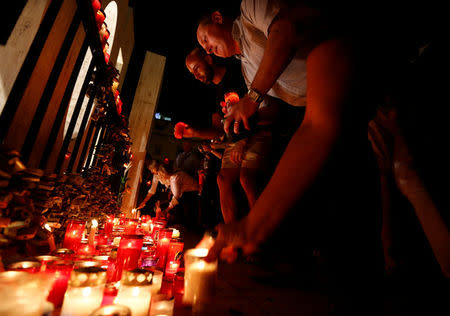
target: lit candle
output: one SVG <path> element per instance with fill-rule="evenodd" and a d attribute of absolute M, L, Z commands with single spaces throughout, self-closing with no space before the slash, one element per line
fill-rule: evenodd
<path fill-rule="evenodd" d="M 78 249 L 77 254 L 82 255 L 90 255 L 88 256 L 94 255 L 96 254 L 96 250 L 94 245 L 88 244 L 81 244 Z"/>
<path fill-rule="evenodd" d="M 86 267 L 84 268 L 79 268 L 72 271 L 67 290 L 65 294 L 64 301 L 61 310 L 61 316 L 83 316 L 90 315 L 91 312 L 98 308 L 101 304 L 106 281 L 106 270 L 96 267 Z"/>
<path fill-rule="evenodd" d="M 17 316 L 42 315 L 44 311 L 44 306 L 51 284 L 51 280 L 46 274 L 32 274 L 21 271 L 7 271 L 0 273 L 0 295 L 1 299 L 0 310 L 0 315 L 5 316 Z"/>
<path fill-rule="evenodd" d="M 159 293 L 162 285 L 163 277 L 163 271 L 155 267 L 153 267 L 149 269 L 153 274 L 152 288 L 151 291 L 152 291 L 152 295 Z"/>
<path fill-rule="evenodd" d="M 151 299 L 151 288 L 152 274 L 150 271 L 142 269 L 135 269 L 133 270 L 124 272 L 120 284 L 119 290 L 116 298 L 114 301 L 115 304 L 123 305 L 130 308 L 133 316 L 147 316 L 149 310 Z"/>
<path fill-rule="evenodd" d="M 61 258 L 56 256 L 44 255 L 40 256 L 36 256 L 35 258 L 39 261 L 41 265 L 40 267 L 40 271 L 45 271 L 48 264 L 49 263 L 53 261 L 61 260 Z"/>
<path fill-rule="evenodd" d="M 90 233 L 89 236 L 88 241 L 89 245 L 95 246 L 95 236 L 97 232 L 98 222 L 96 219 L 93 219 L 91 225 Z"/>
<path fill-rule="evenodd" d="M 172 239 L 170 242 L 167 254 L 167 262 L 165 268 L 165 279 L 169 280 L 173 280 L 174 275 L 178 270 L 178 268 L 180 264 L 181 255 L 184 247 L 184 243 L 179 239 Z"/>
<path fill-rule="evenodd" d="M 131 311 L 128 307 L 120 305 L 114 304 L 105 304 L 105 305 L 99 308 L 92 312 L 93 313 L 89 316 L 104 316 L 108 315 L 127 316 L 131 316 Z"/>
<path fill-rule="evenodd" d="M 116 267 L 113 278 L 113 281 L 119 281 L 122 275 L 122 271 L 130 270 L 138 268 L 139 259 L 141 254 L 143 243 L 143 235 L 123 235 L 123 237 L 121 238 L 117 254 Z"/>
<path fill-rule="evenodd" d="M 204 260 L 208 252 L 208 249 L 202 248 L 197 248 L 186 251 L 185 256 L 185 266 L 184 289 L 183 303 L 191 305 L 208 301 L 215 293 L 217 273 L 217 261 L 209 263 Z"/>
<path fill-rule="evenodd" d="M 124 234 L 136 234 L 137 227 L 138 225 L 138 219 L 128 218 L 125 224 Z"/>
<path fill-rule="evenodd" d="M 7 270 L 18 271 L 22 271 L 32 273 L 36 273 L 40 271 L 41 263 L 37 261 L 19 261 L 8 265 Z"/>
<path fill-rule="evenodd" d="M 49 294 L 47 298 L 48 301 L 53 303 L 55 307 L 60 307 L 63 301 L 65 292 L 66 292 L 70 275 L 73 269 L 73 262 L 68 260 L 55 260 L 57 261 L 52 261 L 47 264 L 46 272 L 54 278 L 53 284 Z"/>
<path fill-rule="evenodd" d="M 75 220 L 70 220 L 67 226 L 67 227 L 64 239 L 63 246 L 64 248 L 68 248 L 73 250 L 76 251 L 81 242 L 83 235 L 85 227 L 85 221 Z"/>
<path fill-rule="evenodd" d="M 164 229 L 159 231 L 159 239 L 157 245 L 157 255 L 159 259 L 157 266 L 161 268 L 165 268 L 166 264 L 167 255 L 172 235 L 172 230 L 170 229 Z"/>
<path fill-rule="evenodd" d="M 66 248 L 59 248 L 52 252 L 52 254 L 61 258 L 61 259 L 65 259 L 70 260 L 72 259 L 75 253 L 73 250 Z"/>
<path fill-rule="evenodd" d="M 110 215 L 112 216 L 108 216 L 105 222 L 104 227 L 104 231 L 105 235 L 109 236 L 112 233 L 114 225 L 115 220 L 114 216 Z"/>
<path fill-rule="evenodd" d="M 171 316 L 173 315 L 174 303 L 174 298 L 168 295 L 163 294 L 159 294 L 152 297 L 152 301 L 151 305 L 150 314 L 149 316 Z"/>

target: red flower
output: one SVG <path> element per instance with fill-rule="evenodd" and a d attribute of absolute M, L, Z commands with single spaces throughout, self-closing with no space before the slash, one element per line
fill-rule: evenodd
<path fill-rule="evenodd" d="M 178 122 L 175 126 L 174 130 L 174 134 L 175 138 L 180 139 L 184 138 L 183 137 L 184 129 L 188 126 L 187 124 L 182 122 Z"/>

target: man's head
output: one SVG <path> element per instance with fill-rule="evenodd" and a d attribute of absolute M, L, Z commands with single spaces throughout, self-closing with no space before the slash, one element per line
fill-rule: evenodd
<path fill-rule="evenodd" d="M 213 61 L 211 56 L 207 55 L 205 51 L 199 48 L 195 48 L 186 56 L 185 63 L 187 68 L 194 76 L 198 80 L 204 83 L 208 84 L 212 83 L 214 76 L 214 68 L 212 65 Z"/>
<path fill-rule="evenodd" d="M 208 17 L 202 19 L 199 23 L 197 30 L 197 39 L 199 43 L 208 54 L 213 54 L 219 57 L 230 57 L 239 53 L 237 44 L 232 35 L 232 21 L 222 15 L 219 11 L 215 11 Z"/>

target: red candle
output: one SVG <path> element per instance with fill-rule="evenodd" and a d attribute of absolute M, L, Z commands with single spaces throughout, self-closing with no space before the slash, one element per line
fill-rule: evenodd
<path fill-rule="evenodd" d="M 108 216 L 105 222 L 104 227 L 104 234 L 109 236 L 112 233 L 114 225 L 114 216 Z"/>
<path fill-rule="evenodd" d="M 180 266 L 181 255 L 184 247 L 184 243 L 181 240 L 177 239 L 172 239 L 170 242 L 168 249 L 167 256 L 167 261 L 165 269 L 165 278 L 168 280 L 173 280 L 173 278 L 175 274 L 178 270 L 179 264 Z"/>
<path fill-rule="evenodd" d="M 96 249 L 94 245 L 90 244 L 82 244 L 78 249 L 77 254 L 84 255 L 95 255 L 96 253 Z"/>
<path fill-rule="evenodd" d="M 125 223 L 125 224 L 124 234 L 133 235 L 131 234 L 136 234 L 136 230 L 138 225 L 138 220 L 136 219 L 129 218 Z"/>
<path fill-rule="evenodd" d="M 139 260 L 141 254 L 143 243 L 143 235 L 123 235 L 120 242 L 117 254 L 116 264 L 116 268 L 114 274 L 112 278 L 114 282 L 120 280 L 122 275 L 122 270 L 130 270 L 138 268 Z"/>
<path fill-rule="evenodd" d="M 52 254 L 56 256 L 61 258 L 62 259 L 68 260 L 72 260 L 75 254 L 76 253 L 72 250 L 67 248 L 59 248 L 52 252 Z"/>
<path fill-rule="evenodd" d="M 85 227 L 85 221 L 75 220 L 70 220 L 67 226 L 67 227 L 64 239 L 63 246 L 64 248 L 68 248 L 73 250 L 76 251 L 80 244 Z"/>
<path fill-rule="evenodd" d="M 167 255 L 171 238 L 172 234 L 172 230 L 170 229 L 164 229 L 159 231 L 159 239 L 157 245 L 157 256 L 159 257 L 159 261 L 158 262 L 157 267 L 161 268 L 165 268 Z"/>
<path fill-rule="evenodd" d="M 152 238 L 156 243 L 159 239 L 159 232 L 163 227 L 164 229 L 165 224 L 162 222 L 158 220 L 154 220 L 156 221 L 153 221 L 153 229 L 152 234 Z"/>
<path fill-rule="evenodd" d="M 184 293 L 184 269 L 180 268 L 178 272 L 176 273 L 174 277 L 173 288 L 173 295 L 175 299 L 175 305 L 177 306 L 181 306 L 183 305 L 182 300 Z"/>
<path fill-rule="evenodd" d="M 108 235 L 107 235 L 103 232 L 99 232 L 99 233 L 95 238 L 95 243 L 96 247 L 106 245 L 108 244 Z"/>
<path fill-rule="evenodd" d="M 73 262 L 68 260 L 58 260 L 50 262 L 47 266 L 46 273 L 50 274 L 54 277 L 54 281 L 51 289 L 48 296 L 47 300 L 53 303 L 55 307 L 60 307 L 63 301 L 65 292 L 67 288 L 69 277 L 70 279 L 70 274 L 73 269 Z"/>
<path fill-rule="evenodd" d="M 40 263 L 41 264 L 40 271 L 45 271 L 47 266 L 50 262 L 61 260 L 61 258 L 56 256 L 47 255 L 43 255 L 41 256 L 36 256 L 36 258 Z"/>

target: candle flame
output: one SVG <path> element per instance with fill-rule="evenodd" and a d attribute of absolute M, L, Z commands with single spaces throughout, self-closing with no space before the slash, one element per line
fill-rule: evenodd
<path fill-rule="evenodd" d="M 44 225 L 44 228 L 50 232 L 52 232 L 50 225 L 47 223 Z"/>
<path fill-rule="evenodd" d="M 95 219 L 93 219 L 92 222 L 92 226 L 93 228 L 97 228 L 98 226 L 98 221 Z"/>
<path fill-rule="evenodd" d="M 176 238 L 180 237 L 180 231 L 176 229 L 173 229 L 172 236 L 172 238 Z"/>
<path fill-rule="evenodd" d="M 134 287 L 132 290 L 132 296 L 139 296 L 140 291 L 139 287 Z"/>
<path fill-rule="evenodd" d="M 91 287 L 86 287 L 84 288 L 83 288 L 82 293 L 83 297 L 84 295 L 85 297 L 90 295 L 92 290 L 91 291 Z"/>

